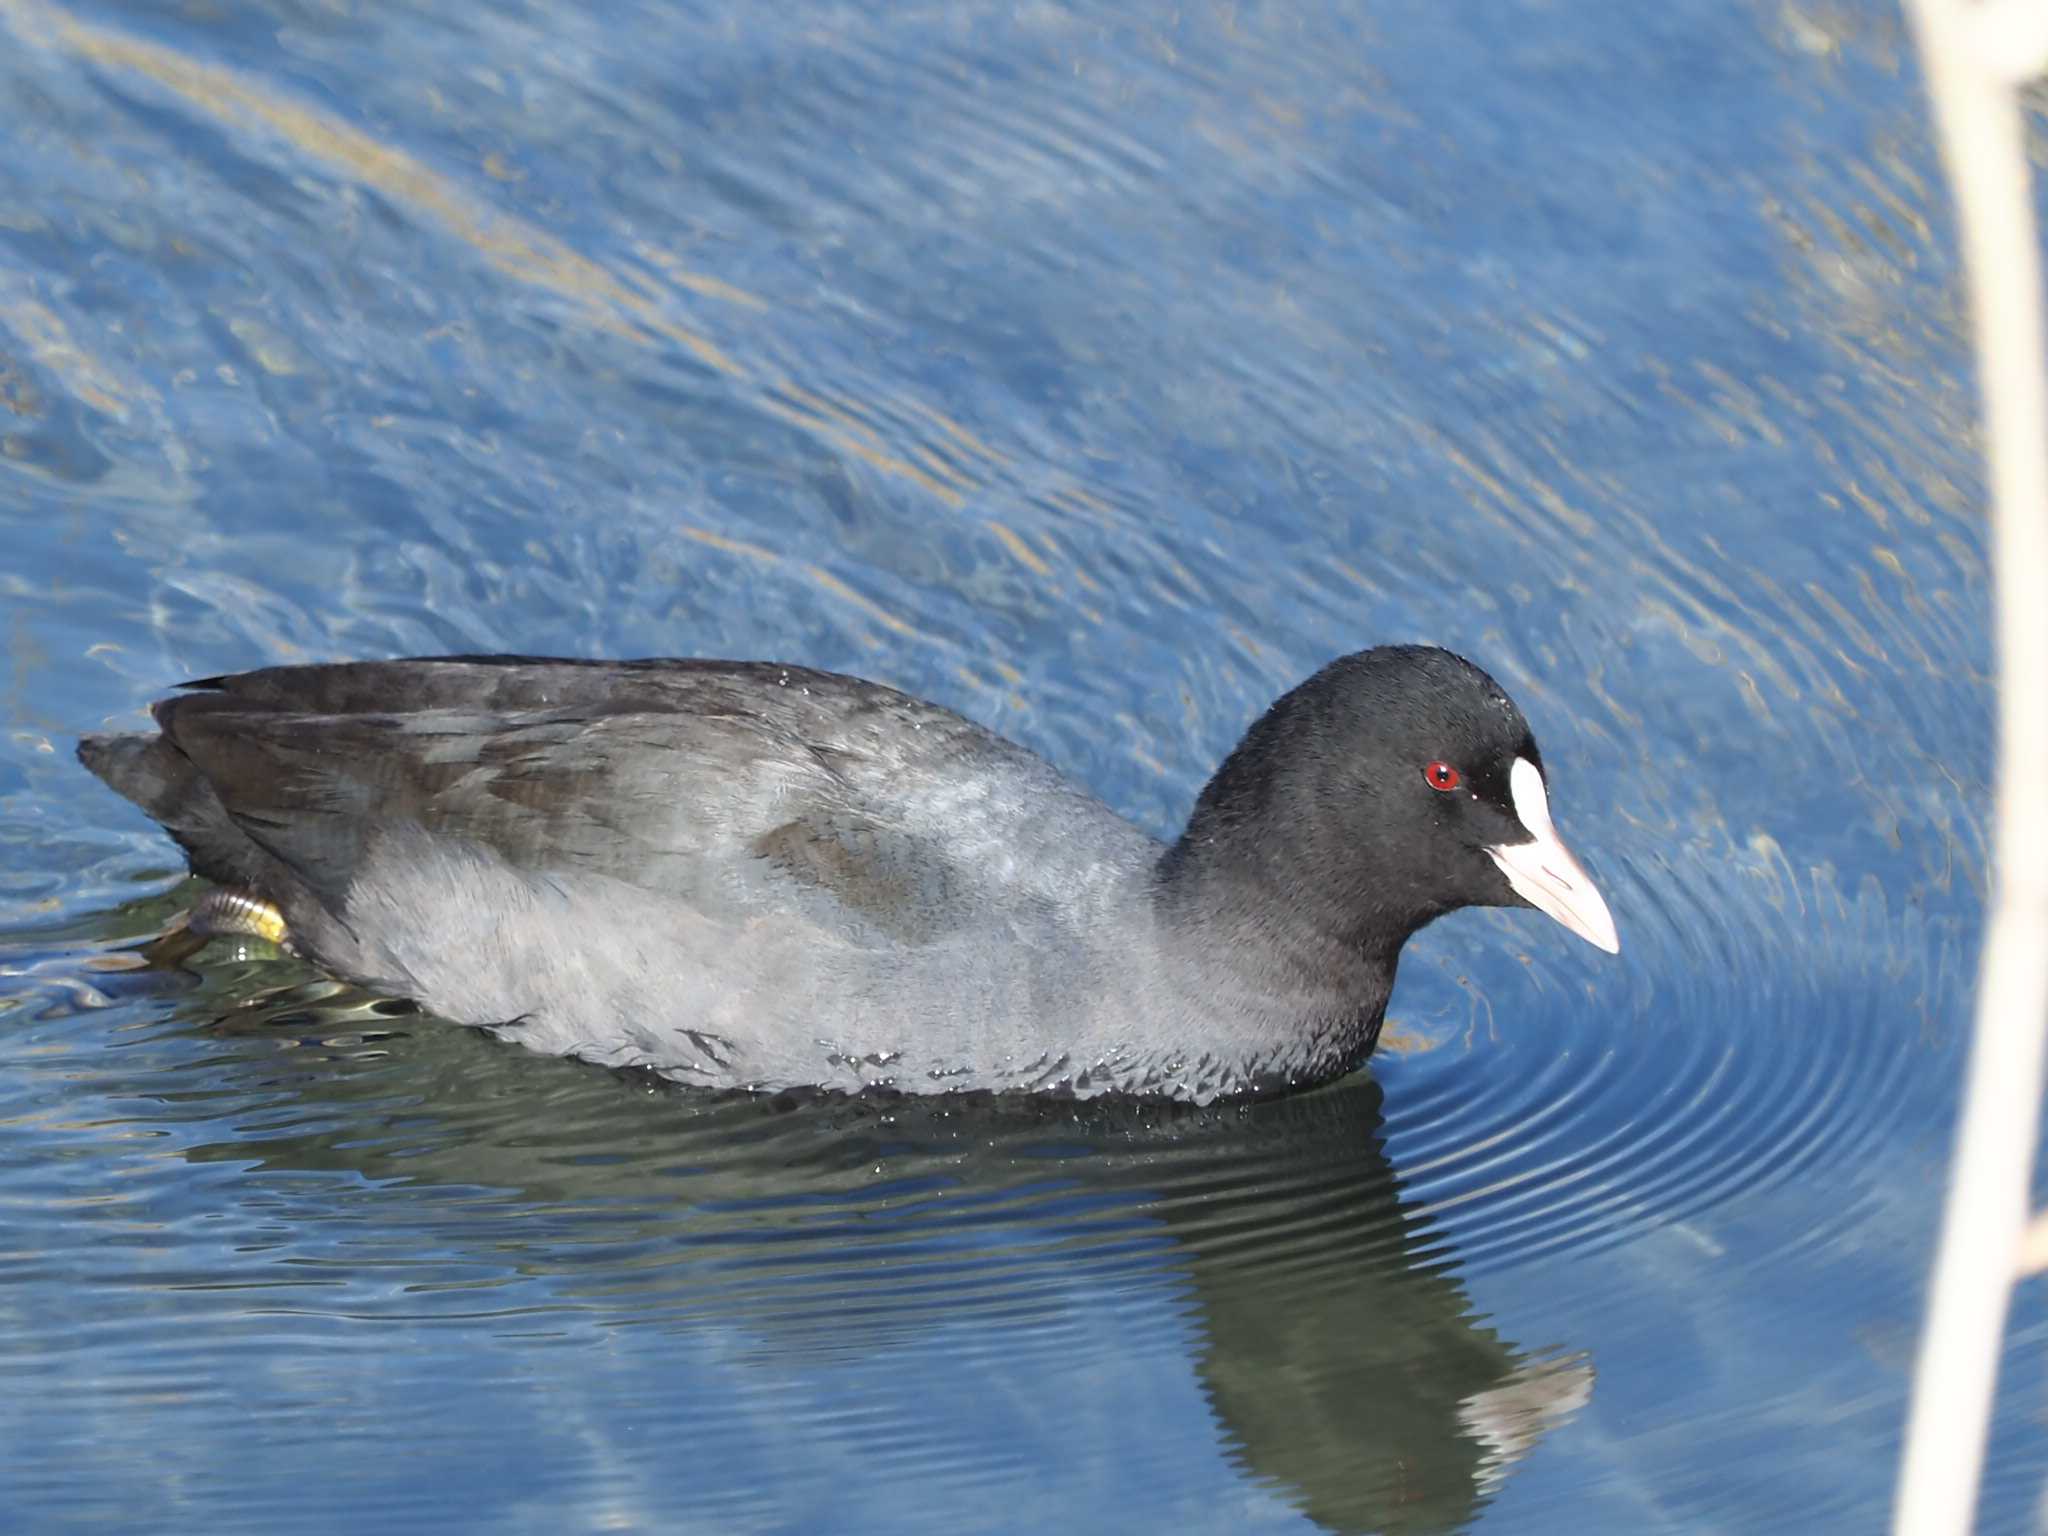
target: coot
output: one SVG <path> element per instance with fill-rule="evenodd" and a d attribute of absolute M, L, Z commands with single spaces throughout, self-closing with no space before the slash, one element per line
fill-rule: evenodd
<path fill-rule="evenodd" d="M 1375 1044 L 1403 942 L 1432 919 L 1466 905 L 1534 906 L 1604 951 L 1619 947 L 1607 907 L 1552 825 L 1543 765 L 1525 717 L 1484 671 L 1441 649 L 1400 645 L 1338 658 L 1274 704 L 1224 761 L 1170 846 L 1127 823 L 1036 755 L 946 709 L 870 682 L 795 666 L 710 660 L 589 661 L 472 656 L 271 668 L 196 682 L 153 708 L 159 734 L 87 737 L 78 750 L 89 769 L 160 822 L 216 890 L 189 915 L 188 944 L 225 932 L 262 933 L 336 974 L 531 1047 L 725 1089 L 828 1088 L 1154 1095 L 1202 1101 L 1309 1085 L 1356 1067 Z"/>

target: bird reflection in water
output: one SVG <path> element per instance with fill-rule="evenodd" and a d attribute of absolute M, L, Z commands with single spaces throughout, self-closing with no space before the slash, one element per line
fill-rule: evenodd
<path fill-rule="evenodd" d="M 1233 1106 L 1027 1099 L 713 1095 L 576 1064 L 544 1062 L 322 980 L 220 1010 L 247 981 L 204 980 L 197 1003 L 231 1076 L 262 1088 L 260 1126 L 185 1151 L 189 1159 L 250 1164 L 256 1180 L 280 1171 L 342 1171 L 385 1182 L 396 1226 L 420 1190 L 461 1188 L 467 1225 L 441 1204 L 423 1242 L 438 1261 L 470 1241 L 475 1259 L 544 1281 L 557 1296 L 647 1329 L 736 1328 L 770 1360 L 798 1368 L 820 1351 L 886 1350 L 945 1324 L 1017 1331 L 1089 1303 L 1090 1265 L 1126 1296 L 1134 1284 L 1166 1287 L 1194 1323 L 1193 1362 L 1230 1454 L 1242 1469 L 1331 1532 L 1439 1532 L 1466 1526 L 1523 1458 L 1589 1401 L 1594 1373 L 1586 1358 L 1526 1353 L 1475 1317 L 1449 1239 L 1406 1200 L 1383 1148 L 1381 1088 L 1360 1076 L 1302 1095 Z M 278 1089 L 310 1113 L 279 1117 Z M 366 1218 L 359 1185 L 347 1219 Z"/>

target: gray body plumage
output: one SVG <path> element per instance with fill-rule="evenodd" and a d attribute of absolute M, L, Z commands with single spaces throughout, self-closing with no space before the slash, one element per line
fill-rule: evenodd
<path fill-rule="evenodd" d="M 531 1047 L 717 1087 L 771 1089 L 800 1085 L 1148 1093 L 1203 1100 L 1324 1078 L 1363 1059 L 1378 1028 L 1400 943 L 1362 945 L 1323 925 L 1276 933 L 1259 878 L 1162 883 L 1163 845 L 1117 816 L 1033 754 L 938 706 L 856 679 L 775 664 L 691 661 L 599 663 L 476 658 L 275 669 L 210 681 L 157 707 L 161 735 L 87 739 L 80 756 L 178 837 L 200 873 L 275 901 L 299 949 L 332 971 Z"/>

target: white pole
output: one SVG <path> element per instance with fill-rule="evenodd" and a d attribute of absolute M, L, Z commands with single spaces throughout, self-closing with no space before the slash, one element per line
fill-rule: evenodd
<path fill-rule="evenodd" d="M 2044 371 L 2041 283 L 2019 84 L 2039 68 L 2048 45 L 2048 4 L 2041 0 L 1906 0 L 1923 61 L 1943 158 L 1954 193 L 1985 424 L 1984 441 L 1992 499 L 1992 565 L 2000 684 L 1993 875 L 1972 1043 L 1929 1306 L 1918 1357 L 1894 1527 L 1897 1536 L 1964 1536 L 1972 1527 L 2010 1295 L 2026 1231 L 2048 1027 L 2048 371 Z"/>

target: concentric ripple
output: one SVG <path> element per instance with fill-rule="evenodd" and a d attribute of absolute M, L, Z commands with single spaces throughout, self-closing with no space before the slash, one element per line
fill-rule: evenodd
<path fill-rule="evenodd" d="M 1903 1103 L 1952 1056 L 1953 1041 L 1920 1041 L 1917 1019 L 1953 1013 L 1958 980 L 1966 971 L 1964 935 L 1940 932 L 1911 912 L 1902 920 L 1854 907 L 1811 905 L 1798 921 L 1799 963 L 1785 954 L 1786 919 L 1725 865 L 1694 857 L 1680 867 L 1625 869 L 1614 905 L 1637 914 L 1624 951 L 1636 976 L 1653 978 L 1624 1003 L 1592 1003 L 1540 983 L 1520 1010 L 1494 996 L 1496 1036 L 1481 1049 L 1444 1047 L 1383 1061 L 1391 1148 L 1409 1193 L 1455 1235 L 1459 1254 L 1474 1266 L 1521 1263 L 1563 1250 L 1591 1252 L 1649 1228 L 1686 1220 L 1737 1195 L 1752 1197 L 1823 1165 L 1850 1173 L 1897 1129 Z M 1824 1228 L 1784 1233 L 1787 1247 L 1824 1240 Z M 1915 957 L 1910 973 L 1886 962 L 1887 954 Z"/>

